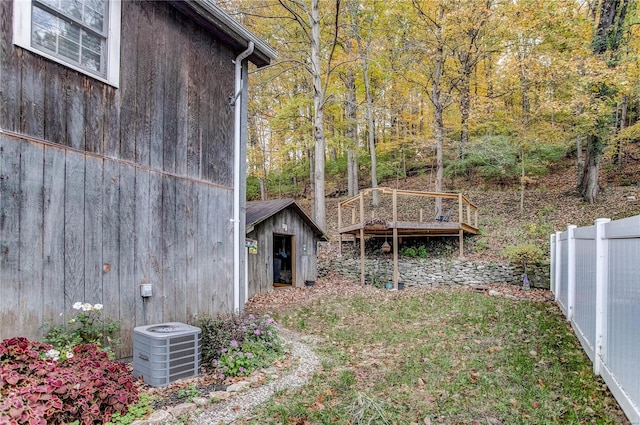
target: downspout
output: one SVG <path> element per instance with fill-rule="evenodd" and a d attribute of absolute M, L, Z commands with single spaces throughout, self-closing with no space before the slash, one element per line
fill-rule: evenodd
<path fill-rule="evenodd" d="M 235 94 L 230 103 L 235 108 L 234 113 L 234 166 L 233 170 L 234 182 L 233 225 L 234 253 L 233 275 L 234 295 L 234 312 L 239 314 L 240 310 L 240 254 L 242 247 L 240 243 L 240 205 L 241 201 L 240 196 L 241 191 L 240 184 L 241 178 L 240 174 L 241 164 L 241 125 L 242 127 L 241 107 L 243 86 L 242 77 L 242 62 L 254 51 L 254 43 L 249 40 L 248 48 L 237 56 L 235 60 Z"/>

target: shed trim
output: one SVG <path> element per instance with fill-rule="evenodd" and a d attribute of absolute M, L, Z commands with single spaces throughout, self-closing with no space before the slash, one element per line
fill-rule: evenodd
<path fill-rule="evenodd" d="M 294 199 L 287 198 L 285 199 L 280 199 L 264 201 L 251 201 L 247 202 L 246 224 L 246 232 L 247 234 L 253 231 L 255 226 L 271 217 L 288 208 L 293 209 L 313 231 L 321 241 L 328 241 L 327 237 L 324 233 L 306 213 L 299 206 Z"/>

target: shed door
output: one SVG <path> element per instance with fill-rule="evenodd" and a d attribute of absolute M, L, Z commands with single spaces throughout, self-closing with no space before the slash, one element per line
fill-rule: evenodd
<path fill-rule="evenodd" d="M 293 235 L 277 234 L 274 233 L 272 250 L 273 256 L 273 282 L 274 286 L 296 286 L 295 277 L 296 260 L 295 259 L 295 239 Z"/>

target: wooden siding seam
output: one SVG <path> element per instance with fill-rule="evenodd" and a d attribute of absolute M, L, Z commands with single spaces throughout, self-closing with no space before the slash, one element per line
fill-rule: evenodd
<path fill-rule="evenodd" d="M 193 182 L 205 184 L 205 185 L 230 191 L 234 191 L 232 187 L 222 185 L 205 180 L 197 179 L 187 176 L 181 175 L 163 170 L 145 166 L 134 162 L 111 157 L 104 155 L 75 148 L 46 140 L 40 137 L 36 137 L 13 131 L 0 128 L 0 134 L 10 137 L 44 145 L 45 146 L 61 149 L 68 152 L 78 153 L 96 159 L 111 161 L 115 162 L 119 164 L 131 166 L 137 169 L 158 173 L 163 176 L 169 176 Z"/>

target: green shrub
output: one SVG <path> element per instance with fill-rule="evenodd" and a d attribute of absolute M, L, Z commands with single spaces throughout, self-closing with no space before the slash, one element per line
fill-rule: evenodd
<path fill-rule="evenodd" d="M 399 252 L 400 255 L 411 258 L 414 258 L 418 256 L 418 252 L 416 248 L 409 246 L 400 249 Z"/>
<path fill-rule="evenodd" d="M 245 376 L 250 374 L 257 366 L 257 361 L 256 357 L 253 353 L 243 351 L 243 348 L 238 345 L 237 341 L 232 341 L 233 345 L 229 349 L 225 349 L 219 359 L 212 362 L 218 373 L 220 379 L 230 376 Z"/>
<path fill-rule="evenodd" d="M 243 317 L 236 315 L 220 315 L 216 316 L 202 316 L 197 318 L 194 325 L 201 328 L 201 338 L 202 360 L 204 364 L 208 364 L 219 358 L 223 350 L 231 346 L 232 340 L 243 342 L 245 330 L 243 329 L 244 323 Z"/>
<path fill-rule="evenodd" d="M 246 196 L 247 200 L 260 200 L 260 182 L 258 178 L 254 176 L 247 176 L 246 185 Z"/>
<path fill-rule="evenodd" d="M 477 253 L 484 251 L 489 248 L 489 238 L 485 237 L 482 237 L 475 240 L 475 246 L 474 248 Z"/>
<path fill-rule="evenodd" d="M 177 397 L 181 399 L 187 399 L 189 402 L 193 400 L 193 398 L 198 396 L 199 395 L 199 391 L 195 385 L 191 384 L 186 387 L 182 388 L 180 388 L 177 392 Z"/>
<path fill-rule="evenodd" d="M 279 328 L 274 319 L 267 315 L 258 318 L 251 314 L 245 317 L 236 316 L 200 317 L 195 324 L 202 328 L 203 362 L 213 365 L 219 380 L 223 380 L 227 377 L 249 375 L 253 370 L 271 363 L 282 351 L 284 346 L 279 334 Z"/>
<path fill-rule="evenodd" d="M 112 416 L 110 421 L 104 425 L 128 425 L 132 423 L 137 419 L 142 418 L 152 412 L 151 399 L 148 394 L 142 392 L 139 396 L 139 401 L 129 406 L 126 412 L 117 411 Z"/>
<path fill-rule="evenodd" d="M 85 424 L 102 423 L 108 422 L 115 412 L 126 412 L 129 406 L 139 400 L 133 377 L 125 364 L 109 360 L 107 354 L 94 344 L 79 344 L 62 360 L 53 360 L 60 355 L 51 345 L 30 341 L 25 338 L 20 337 L 3 340 L 0 344 L 0 424 L 20 423 L 37 424 L 66 424 L 78 421 Z"/>
<path fill-rule="evenodd" d="M 45 326 L 45 334 L 44 341 L 60 352 L 60 358 L 65 359 L 67 354 L 76 346 L 82 344 L 95 344 L 103 350 L 111 354 L 115 345 L 119 342 L 115 337 L 120 328 L 120 321 L 102 318 L 102 304 L 94 304 L 77 302 L 71 307 L 78 312 L 69 320 L 66 325 L 51 325 Z"/>
<path fill-rule="evenodd" d="M 521 244 L 519 245 L 506 247 L 504 250 L 504 254 L 507 259 L 512 262 L 520 265 L 524 268 L 526 274 L 526 266 L 529 264 L 535 264 L 540 262 L 544 257 L 543 250 L 539 246 L 532 244 Z"/>

